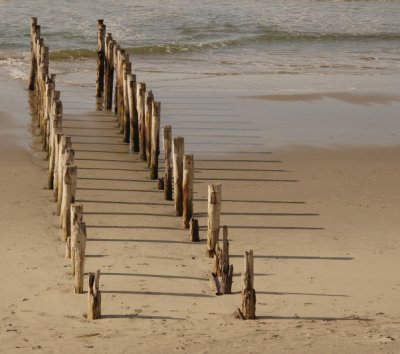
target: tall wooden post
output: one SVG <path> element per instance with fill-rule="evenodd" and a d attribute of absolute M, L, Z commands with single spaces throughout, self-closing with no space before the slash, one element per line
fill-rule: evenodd
<path fill-rule="evenodd" d="M 183 178 L 183 166 L 184 144 L 184 137 L 175 137 L 173 144 L 173 159 L 174 181 L 174 191 L 175 213 L 176 216 L 183 216 L 183 184 L 182 186 Z"/>
<path fill-rule="evenodd" d="M 118 97 L 119 91 L 118 93 L 119 87 L 118 89 L 119 84 L 118 79 L 118 61 L 120 50 L 120 48 L 118 44 L 114 40 L 113 53 L 113 63 L 115 74 L 115 80 L 114 99 L 114 113 L 118 114 Z"/>
<path fill-rule="evenodd" d="M 71 235 L 71 231 L 70 228 L 71 224 L 70 213 L 70 205 L 75 201 L 75 197 L 74 192 L 76 190 L 77 176 L 77 166 L 66 166 L 64 171 L 63 186 L 63 191 L 61 209 L 62 238 L 63 241 L 67 242 L 67 237 Z"/>
<path fill-rule="evenodd" d="M 222 185 L 220 184 L 209 184 L 208 187 L 208 219 L 207 242 L 207 254 L 210 258 L 214 257 L 219 236 L 220 224 L 221 203 Z"/>
<path fill-rule="evenodd" d="M 75 229 L 74 232 L 76 235 L 76 239 L 75 237 L 76 243 L 73 245 L 74 249 L 75 261 L 74 268 L 75 272 L 74 285 L 74 292 L 77 294 L 83 293 L 84 268 L 86 241 L 87 236 L 86 231 L 86 226 L 84 222 L 77 222 L 74 226 Z"/>
<path fill-rule="evenodd" d="M 93 320 L 101 318 L 101 293 L 99 289 L 100 269 L 95 273 L 89 273 L 88 290 L 88 301 L 87 320 Z"/>
<path fill-rule="evenodd" d="M 55 196 L 55 200 L 57 201 L 57 215 L 60 215 L 61 203 L 63 192 L 63 179 L 64 177 L 63 172 L 65 168 L 65 161 L 66 163 L 64 156 L 67 149 L 71 149 L 72 147 L 71 137 L 63 135 L 61 139 L 60 146 L 58 152 L 59 153 L 57 165 L 56 167 L 58 171 L 57 176 L 58 176 L 57 187 L 57 196 Z"/>
<path fill-rule="evenodd" d="M 132 70 L 132 66 L 131 64 L 128 60 L 125 64 L 124 71 L 124 142 L 126 143 L 130 143 L 130 123 L 131 117 L 130 112 L 129 95 L 128 97 L 129 85 L 130 85 L 129 80 Z"/>
<path fill-rule="evenodd" d="M 150 167 L 150 179 L 154 180 L 158 178 L 158 159 L 160 151 L 159 146 L 160 124 L 160 117 L 161 103 L 154 100 L 152 108 L 151 131 L 150 137 L 151 139 L 151 147 L 150 160 L 151 160 Z"/>
<path fill-rule="evenodd" d="M 137 105 L 139 125 L 139 156 L 140 160 L 145 161 L 146 161 L 146 151 L 145 128 L 145 97 L 146 87 L 145 83 L 141 82 L 137 84 Z"/>
<path fill-rule="evenodd" d="M 256 293 L 254 289 L 254 270 L 253 251 L 251 250 L 245 252 L 244 257 L 244 271 L 242 275 L 242 300 L 241 311 L 243 319 L 256 319 L 255 311 L 256 313 Z"/>
<path fill-rule="evenodd" d="M 164 187 L 164 194 L 165 200 L 172 200 L 172 181 L 173 177 L 172 168 L 172 159 L 171 155 L 172 147 L 172 136 L 171 127 L 172 126 L 168 125 L 163 128 L 163 136 L 164 158 L 165 162 Z"/>
<path fill-rule="evenodd" d="M 74 232 L 74 227 L 75 223 L 84 221 L 83 220 L 83 205 L 81 204 L 75 203 L 71 203 L 70 212 L 71 225 L 70 228 L 71 232 L 71 236 L 67 238 L 66 254 L 66 258 L 71 258 L 72 271 L 72 275 L 76 274 L 74 272 L 75 256 L 73 252 L 73 247 L 76 243 L 75 238 L 76 238 L 76 234 Z"/>
<path fill-rule="evenodd" d="M 193 155 L 184 155 L 183 172 L 183 224 L 185 228 L 189 228 L 189 223 L 192 218 L 193 214 L 193 194 L 194 172 L 194 164 Z"/>
<path fill-rule="evenodd" d="M 128 93 L 129 107 L 130 121 L 129 152 L 139 152 L 139 142 L 138 115 L 136 95 L 136 75 L 130 74 L 128 77 Z"/>
<path fill-rule="evenodd" d="M 97 78 L 96 82 L 97 84 L 96 93 L 96 97 L 100 99 L 103 95 L 104 89 L 104 82 L 105 60 L 105 45 L 106 27 L 104 23 L 103 19 L 99 19 L 97 25 Z"/>
<path fill-rule="evenodd" d="M 151 160 L 152 130 L 152 126 L 153 104 L 154 98 L 153 94 L 151 90 L 150 90 L 146 92 L 145 99 L 145 135 L 146 155 L 148 167 L 152 166 L 151 165 Z"/>
<path fill-rule="evenodd" d="M 106 110 L 111 110 L 112 108 L 113 91 L 114 69 L 114 49 L 115 43 L 110 37 L 110 41 L 108 46 L 107 57 L 107 68 L 106 79 L 105 79 L 107 83 L 106 87 L 105 100 L 105 106 Z"/>
<path fill-rule="evenodd" d="M 35 17 L 31 17 L 31 63 L 29 80 L 28 89 L 33 92 L 35 86 L 36 72 L 37 63 L 36 65 L 35 43 L 36 39 L 37 31 L 36 33 L 37 25 L 37 18 Z"/>

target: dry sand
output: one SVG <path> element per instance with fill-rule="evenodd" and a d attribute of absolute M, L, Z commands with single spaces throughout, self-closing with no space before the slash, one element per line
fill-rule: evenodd
<path fill-rule="evenodd" d="M 199 106 L 199 123 L 185 124 L 180 121 L 186 113 L 173 109 L 180 96 L 163 97 L 165 117 L 174 126 L 173 131 L 186 136 L 188 150 L 195 153 L 196 182 L 195 187 L 195 212 L 203 226 L 200 244 L 189 243 L 180 218 L 173 217 L 173 203 L 164 201 L 154 182 L 150 182 L 144 163 L 138 162 L 136 154 L 127 154 L 111 116 L 94 110 L 93 88 L 84 89 L 66 85 L 61 87 L 64 110 L 64 128 L 72 136 L 79 173 L 77 199 L 84 204 L 84 216 L 88 229 L 86 271 L 102 270 L 101 282 L 103 319 L 93 322 L 85 321 L 86 295 L 73 295 L 68 263 L 63 257 L 64 252 L 50 191 L 45 189 L 47 173 L 43 154 L 38 151 L 38 138 L 33 138 L 32 149 L 25 141 L 30 120 L 26 94 L 18 82 L 6 82 L 2 77 L 1 116 L 1 227 L 2 245 L 0 253 L 1 280 L 0 311 L 2 322 L 0 334 L 0 353 L 40 352 L 173 353 L 374 353 L 396 353 L 400 351 L 399 268 L 399 219 L 400 199 L 398 195 L 399 146 L 322 148 L 301 146 L 279 147 L 267 151 L 265 142 L 256 138 L 267 133 L 251 122 L 244 125 L 228 97 L 206 104 L 207 95 L 184 97 L 192 114 Z M 212 262 L 205 257 L 206 185 L 213 181 L 223 183 L 223 207 L 222 223 L 229 226 L 232 259 L 235 269 L 233 295 L 215 297 L 207 279 Z M 255 253 L 255 288 L 257 292 L 257 320 L 245 322 L 233 319 L 232 313 L 240 303 L 240 275 L 243 251 L 252 248 Z M 215 112 L 209 123 L 204 120 L 208 110 Z M 230 118 L 229 124 L 223 123 L 225 113 Z M 241 100 L 239 105 L 246 105 L 251 100 Z"/>

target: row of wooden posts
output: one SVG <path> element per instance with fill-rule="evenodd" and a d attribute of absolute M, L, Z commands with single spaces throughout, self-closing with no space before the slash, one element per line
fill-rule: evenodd
<path fill-rule="evenodd" d="M 56 76 L 49 73 L 49 48 L 45 45 L 40 33 L 40 28 L 36 18 L 31 18 L 31 69 L 29 79 L 29 90 L 33 91 L 36 104 L 37 122 L 42 138 L 43 149 L 47 152 L 49 172 L 48 179 L 48 188 L 53 190 L 54 199 L 56 203 L 56 212 L 59 217 L 59 225 L 61 229 L 61 238 L 66 246 L 65 256 L 71 260 L 71 273 L 74 277 L 74 292 L 78 294 L 83 293 L 85 253 L 86 249 L 86 226 L 83 220 L 83 205 L 75 202 L 78 169 L 74 162 L 75 151 L 72 147 L 71 137 L 64 134 L 62 129 L 63 107 L 60 98 L 60 91 L 56 90 Z M 101 294 L 99 288 L 100 269 L 93 273 L 89 273 L 88 280 L 88 302 L 87 319 L 92 320 L 101 317 Z"/>
<path fill-rule="evenodd" d="M 107 32 L 103 20 L 99 20 L 97 26 L 97 75 L 96 96 L 103 104 L 104 109 L 112 111 L 114 101 L 114 109 L 123 139 L 129 146 L 129 152 L 138 152 L 140 160 L 147 161 L 150 172 L 150 179 L 157 180 L 158 189 L 164 189 L 164 199 L 174 201 L 175 215 L 183 218 L 183 227 L 188 228 L 191 242 L 200 241 L 198 221 L 193 216 L 193 197 L 194 163 L 193 155 L 184 154 L 184 138 L 179 136 L 172 139 L 172 128 L 168 125 L 163 127 L 163 141 L 165 168 L 163 177 L 159 179 L 158 166 L 158 158 L 160 151 L 160 115 L 161 103 L 156 101 L 151 90 L 146 90 L 146 84 L 142 82 L 136 83 L 136 75 L 132 73 L 132 66 L 128 55 Z M 83 293 L 84 262 L 86 245 L 86 228 L 83 219 L 83 205 L 75 202 L 77 178 L 77 168 L 74 164 L 74 152 L 70 138 L 62 133 L 62 104 L 60 98 L 60 92 L 55 89 L 55 75 L 49 73 L 48 48 L 44 44 L 36 18 L 31 18 L 32 60 L 29 89 L 34 91 L 37 105 L 38 124 L 43 138 L 43 148 L 48 152 L 49 166 L 48 188 L 54 190 L 54 199 L 57 203 L 57 212 L 60 216 L 62 239 L 66 244 L 66 257 L 71 259 L 71 270 L 75 278 L 74 285 L 74 293 Z M 231 293 L 233 266 L 229 264 L 228 228 L 223 226 L 223 247 L 219 248 L 219 242 L 222 184 L 209 184 L 208 191 L 207 255 L 214 259 L 211 279 L 218 295 Z M 247 319 L 255 318 L 255 302 L 253 252 L 245 252 L 245 268 L 242 277 L 242 307 L 236 311 L 238 318 Z M 99 288 L 100 270 L 95 273 L 89 273 L 88 308 L 88 320 L 101 317 L 101 294 Z"/>

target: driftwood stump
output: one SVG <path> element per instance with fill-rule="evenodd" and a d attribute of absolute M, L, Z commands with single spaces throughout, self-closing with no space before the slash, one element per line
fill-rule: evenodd
<path fill-rule="evenodd" d="M 242 294 L 241 296 L 242 300 L 241 309 L 238 309 L 237 312 L 240 318 L 245 319 L 256 319 L 256 293 L 254 289 L 254 268 L 253 251 L 251 250 L 245 252 L 244 257 L 244 271 L 242 275 Z"/>
<path fill-rule="evenodd" d="M 101 293 L 99 289 L 100 269 L 95 273 L 89 273 L 88 290 L 88 299 L 87 320 L 93 320 L 101 318 Z"/>
<path fill-rule="evenodd" d="M 198 220 L 192 217 L 190 221 L 189 228 L 189 237 L 192 242 L 199 242 L 200 240 L 199 233 L 199 229 Z"/>

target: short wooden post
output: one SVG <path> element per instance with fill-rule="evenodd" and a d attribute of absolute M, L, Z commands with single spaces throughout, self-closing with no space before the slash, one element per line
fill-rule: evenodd
<path fill-rule="evenodd" d="M 185 228 L 189 228 L 189 223 L 192 218 L 193 214 L 193 194 L 194 172 L 194 162 L 193 155 L 184 155 L 183 172 L 183 224 Z"/>
<path fill-rule="evenodd" d="M 208 187 L 208 219 L 207 242 L 207 254 L 210 258 L 214 258 L 216 247 L 218 243 L 220 224 L 221 203 L 222 185 L 220 184 L 209 184 Z"/>
<path fill-rule="evenodd" d="M 101 318 L 101 293 L 99 289 L 100 269 L 95 273 L 89 273 L 88 290 L 88 301 L 87 320 L 93 320 Z"/>
<path fill-rule="evenodd" d="M 165 200 L 172 200 L 172 191 L 173 193 L 172 184 L 173 175 L 172 170 L 172 160 L 171 156 L 172 146 L 172 136 L 171 127 L 172 126 L 168 125 L 163 128 L 163 136 L 164 158 L 165 162 L 164 183 L 164 196 Z"/>
<path fill-rule="evenodd" d="M 150 90 L 146 92 L 145 99 L 145 136 L 146 154 L 148 167 L 150 168 L 151 164 L 151 157 L 152 135 L 152 128 L 153 108 L 153 104 L 154 98 L 153 94 L 151 90 Z"/>
<path fill-rule="evenodd" d="M 244 272 L 242 275 L 242 299 L 241 312 L 240 310 L 243 319 L 256 319 L 256 293 L 253 286 L 254 278 L 254 270 L 253 251 L 251 250 L 245 252 L 244 257 Z"/>
<path fill-rule="evenodd" d="M 83 293 L 84 268 L 85 255 L 86 241 L 87 236 L 86 231 L 86 226 L 84 222 L 78 222 L 73 226 L 77 229 L 73 231 L 76 233 L 76 243 L 73 245 L 74 249 L 75 261 L 74 268 L 75 272 L 74 285 L 74 290 L 75 294 Z"/>
<path fill-rule="evenodd" d="M 174 182 L 174 191 L 175 213 L 176 216 L 183 216 L 183 184 L 182 186 L 183 178 L 183 166 L 184 144 L 184 137 L 175 137 L 173 145 L 173 160 Z"/>
<path fill-rule="evenodd" d="M 64 175 L 63 180 L 63 191 L 61 209 L 61 214 L 60 216 L 62 228 L 62 239 L 65 243 L 68 236 L 72 235 L 71 234 L 70 225 L 71 227 L 70 214 L 70 206 L 74 201 L 75 196 L 74 195 L 74 190 L 76 190 L 77 176 L 77 166 L 66 166 L 63 175 Z"/>
<path fill-rule="evenodd" d="M 145 83 L 141 82 L 137 84 L 137 106 L 139 125 L 139 159 L 143 161 L 147 160 L 146 159 L 146 151 L 145 128 L 145 97 L 146 87 Z"/>
<path fill-rule="evenodd" d="M 191 242 L 199 242 L 200 240 L 199 233 L 199 229 L 198 220 L 192 217 L 190 221 L 189 236 Z"/>
<path fill-rule="evenodd" d="M 158 178 L 157 181 L 157 190 L 164 190 L 164 178 Z"/>
<path fill-rule="evenodd" d="M 229 265 L 229 250 L 228 231 L 228 227 L 223 225 L 223 244 L 221 264 L 221 273 L 222 271 L 221 278 L 222 276 L 221 283 L 221 290 L 223 294 L 231 294 L 231 291 L 233 279 L 233 265 Z"/>
<path fill-rule="evenodd" d="M 160 131 L 160 118 L 161 102 L 155 101 L 154 100 L 152 108 L 151 131 L 150 137 L 151 141 L 150 149 L 151 147 L 150 160 L 150 179 L 154 180 L 158 178 L 158 160 L 160 152 L 159 143 L 160 137 L 159 139 Z"/>
<path fill-rule="evenodd" d="M 73 231 L 75 230 L 74 225 L 78 222 L 82 222 L 83 220 L 83 205 L 81 204 L 75 203 L 71 203 L 70 213 L 71 217 L 71 224 L 70 228 L 71 232 L 71 235 L 67 237 L 66 256 L 66 258 L 71 258 L 72 274 L 73 276 L 75 272 L 74 267 L 75 261 L 75 257 L 73 249 L 75 244 L 76 244 L 76 233 Z"/>
<path fill-rule="evenodd" d="M 37 18 L 35 17 L 31 17 L 31 47 L 31 63 L 29 80 L 28 89 L 33 92 L 35 85 L 36 74 L 36 70 L 37 64 L 36 63 L 35 46 L 37 22 Z"/>
<path fill-rule="evenodd" d="M 129 148 L 129 152 L 139 152 L 139 142 L 138 115 L 136 93 L 136 75 L 130 74 L 128 77 L 128 99 L 129 103 L 130 125 L 130 133 Z"/>

